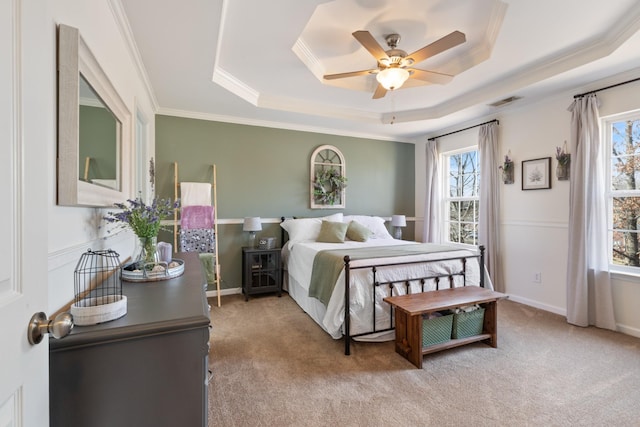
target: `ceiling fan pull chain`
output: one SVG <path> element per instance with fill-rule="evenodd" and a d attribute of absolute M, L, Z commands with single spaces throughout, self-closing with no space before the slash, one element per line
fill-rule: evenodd
<path fill-rule="evenodd" d="M 395 114 L 395 107 L 396 103 L 395 102 L 395 94 L 393 90 L 390 97 L 391 107 L 392 117 L 390 123 L 390 125 L 393 125 L 395 121 L 396 117 Z"/>

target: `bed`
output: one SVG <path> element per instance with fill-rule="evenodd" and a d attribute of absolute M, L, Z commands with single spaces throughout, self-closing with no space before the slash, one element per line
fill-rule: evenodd
<path fill-rule="evenodd" d="M 285 288 L 298 305 L 324 330 L 335 339 L 345 338 L 345 354 L 349 354 L 351 340 L 366 341 L 388 341 L 394 339 L 392 309 L 382 300 L 385 296 L 421 292 L 460 286 L 482 286 L 492 289 L 490 281 L 485 276 L 482 248 L 470 249 L 447 245 L 425 244 L 393 239 L 386 229 L 383 218 L 363 215 L 344 215 L 340 213 L 320 218 L 282 219 L 283 242 L 282 254 Z M 366 238 L 361 235 L 347 232 L 341 234 L 343 229 L 349 231 L 353 227 L 358 228 Z M 326 233 L 329 228 L 339 228 L 337 234 L 332 232 Z M 319 278 L 319 272 L 329 272 Z"/>

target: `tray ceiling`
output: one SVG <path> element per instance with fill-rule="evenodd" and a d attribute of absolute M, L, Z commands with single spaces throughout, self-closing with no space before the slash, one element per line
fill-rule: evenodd
<path fill-rule="evenodd" d="M 141 65 L 157 103 L 158 113 L 258 125 L 406 141 L 475 120 L 496 117 L 506 108 L 522 105 L 565 90 L 579 90 L 621 73 L 640 73 L 640 4 L 635 0 L 604 2 L 597 0 L 510 0 L 427 0 L 316 0 L 234 1 L 184 0 L 177 2 L 139 0 L 120 3 Z M 396 32 L 402 36 L 398 48 L 411 52 L 455 30 L 465 33 L 467 42 L 419 64 L 416 68 L 447 72 L 455 76 L 448 85 L 422 84 L 415 80 L 377 100 L 372 98 L 376 77 L 369 75 L 325 82 L 321 75 L 373 68 L 376 60 L 350 35 L 357 30 L 368 30 L 385 49 L 385 35 Z M 513 96 L 521 99 L 498 107 L 488 105 Z"/>

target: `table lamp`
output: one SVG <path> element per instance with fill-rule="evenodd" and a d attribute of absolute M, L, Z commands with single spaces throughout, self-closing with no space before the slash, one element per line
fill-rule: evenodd
<path fill-rule="evenodd" d="M 401 240 L 402 238 L 402 228 L 406 226 L 406 219 L 405 215 L 393 215 L 392 217 L 391 224 L 393 227 L 393 235 L 394 239 L 398 239 Z"/>
<path fill-rule="evenodd" d="M 243 231 L 249 232 L 249 245 L 251 248 L 255 248 L 255 242 L 256 232 L 262 230 L 261 221 L 260 217 L 244 217 Z"/>

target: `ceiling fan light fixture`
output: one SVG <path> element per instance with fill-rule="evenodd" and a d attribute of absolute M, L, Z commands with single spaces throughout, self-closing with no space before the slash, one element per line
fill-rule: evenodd
<path fill-rule="evenodd" d="M 400 88 L 409 77 L 410 75 L 409 71 L 403 68 L 392 67 L 394 68 L 387 68 L 379 72 L 376 76 L 377 81 L 387 90 L 394 90 Z"/>

